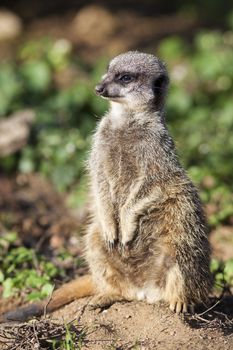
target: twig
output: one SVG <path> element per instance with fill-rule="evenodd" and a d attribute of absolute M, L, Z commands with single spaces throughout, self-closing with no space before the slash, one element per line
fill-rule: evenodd
<path fill-rule="evenodd" d="M 90 300 L 86 301 L 88 302 L 84 304 L 79 314 L 79 316 L 77 320 L 79 324 L 80 322 L 82 317 L 86 309 L 89 305 L 91 301 L 91 298 L 88 299 Z"/>
<path fill-rule="evenodd" d="M 197 315 L 196 315 L 192 317 L 195 319 L 197 319 L 206 323 L 209 323 L 213 321 L 207 320 Z"/>
<path fill-rule="evenodd" d="M 219 300 L 212 306 L 203 312 L 196 315 L 198 316 L 202 316 L 217 306 L 222 300 L 222 298 Z"/>
<path fill-rule="evenodd" d="M 221 312 L 215 311 L 215 313 L 219 315 L 224 317 L 229 323 L 233 325 L 233 320 L 229 319 L 229 317 L 225 314 Z"/>
<path fill-rule="evenodd" d="M 47 308 L 52 298 L 55 286 L 56 285 L 53 285 L 53 289 L 45 306 L 44 307 L 44 311 L 43 316 L 45 319 L 47 312 Z"/>
<path fill-rule="evenodd" d="M 34 335 L 36 339 L 38 345 L 40 345 L 40 343 L 38 337 L 37 332 L 35 328 L 35 324 L 33 321 L 33 325 L 32 323 L 33 327 Z"/>

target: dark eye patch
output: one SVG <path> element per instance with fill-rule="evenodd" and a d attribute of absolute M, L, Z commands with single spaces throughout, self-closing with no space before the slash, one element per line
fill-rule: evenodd
<path fill-rule="evenodd" d="M 159 76 L 153 81 L 153 91 L 155 92 L 159 92 L 161 90 L 165 89 L 168 83 L 168 77 L 164 74 L 163 74 Z"/>

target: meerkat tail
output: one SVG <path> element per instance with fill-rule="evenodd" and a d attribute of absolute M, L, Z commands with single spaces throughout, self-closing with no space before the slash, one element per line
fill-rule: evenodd
<path fill-rule="evenodd" d="M 92 295 L 96 292 L 90 275 L 86 275 L 79 278 L 64 285 L 53 293 L 51 297 L 44 300 L 40 302 L 34 303 L 25 307 L 20 308 L 16 310 L 10 311 L 0 316 L 0 323 L 9 322 L 13 321 L 24 322 L 31 318 L 41 316 L 45 313 L 49 313 L 67 304 L 76 299 Z"/>

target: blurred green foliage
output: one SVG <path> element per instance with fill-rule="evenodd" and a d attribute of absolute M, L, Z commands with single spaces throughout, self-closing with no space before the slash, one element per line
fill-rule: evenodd
<path fill-rule="evenodd" d="M 95 126 L 96 116 L 101 116 L 107 108 L 106 102 L 95 96 L 93 89 L 106 67 L 108 59 L 101 59 L 92 66 L 83 63 L 73 51 L 71 43 L 65 39 L 54 41 L 44 39 L 37 42 L 28 42 L 23 45 L 14 61 L 0 64 L 0 119 L 19 109 L 31 107 L 36 111 L 37 118 L 33 128 L 29 145 L 23 149 L 17 157 L 11 156 L 0 160 L 0 167 L 6 170 L 18 168 L 22 172 L 38 171 L 50 177 L 60 191 L 70 191 L 70 205 L 78 205 L 77 197 L 85 198 L 84 162 L 90 143 L 90 135 Z M 177 145 L 179 155 L 193 180 L 201 189 L 202 200 L 209 205 L 209 220 L 212 225 L 228 222 L 233 215 L 233 199 L 232 195 L 233 173 L 233 102 L 232 98 L 233 88 L 233 54 L 232 50 L 233 34 L 229 32 L 208 31 L 198 33 L 193 42 L 188 43 L 178 37 L 170 37 L 161 42 L 157 52 L 167 63 L 171 78 L 171 85 L 168 97 L 167 116 L 169 127 Z"/>
<path fill-rule="evenodd" d="M 84 266 L 84 260 L 79 256 L 73 255 L 65 249 L 60 249 L 55 252 L 53 256 L 49 256 L 40 252 L 35 249 L 28 248 L 22 245 L 19 235 L 15 232 L 7 231 L 0 238 L 0 284 L 3 288 L 2 295 L 4 299 L 12 296 L 16 296 L 18 293 L 22 292 L 26 295 L 26 299 L 34 301 L 45 298 L 52 293 L 56 283 L 60 280 L 67 280 L 67 276 L 71 277 L 72 271 L 80 267 Z M 72 259 L 72 265 L 67 263 Z"/>
<path fill-rule="evenodd" d="M 233 32 L 224 32 L 212 31 L 197 34 L 193 43 L 189 45 L 177 37 L 167 39 L 162 42 L 159 48 L 159 55 L 167 62 L 171 75 L 171 87 L 169 92 L 167 118 L 172 134 L 175 138 L 179 154 L 192 179 L 201 189 L 201 196 L 203 201 L 209 204 L 209 222 L 213 225 L 226 221 L 233 216 L 233 125 L 233 53 L 232 49 L 233 41 Z"/>
<path fill-rule="evenodd" d="M 212 259 L 211 262 L 210 268 L 214 278 L 215 286 L 214 286 L 217 290 L 221 291 L 226 290 L 233 286 L 233 259 L 230 259 L 225 262 L 216 259 Z"/>
<path fill-rule="evenodd" d="M 20 290 L 28 291 L 27 300 L 36 300 L 41 299 L 51 294 L 54 288 L 53 279 L 62 275 L 64 278 L 64 271 L 56 266 L 51 262 L 46 260 L 42 255 L 38 255 L 34 250 L 21 246 L 17 243 L 18 235 L 14 232 L 9 232 L 3 236 L 5 237 L 0 237 L 0 248 L 1 252 L 0 261 L 0 283 L 3 287 L 3 299 L 15 295 Z"/>

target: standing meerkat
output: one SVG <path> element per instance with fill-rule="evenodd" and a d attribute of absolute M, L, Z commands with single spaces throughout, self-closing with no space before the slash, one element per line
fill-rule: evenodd
<path fill-rule="evenodd" d="M 174 144 L 165 124 L 164 109 L 167 88 L 169 79 L 164 64 L 154 55 L 137 52 L 127 52 L 116 57 L 110 62 L 107 72 L 95 89 L 98 95 L 110 101 L 110 109 L 98 124 L 93 140 L 89 161 L 89 169 L 91 185 L 91 220 L 86 237 L 85 254 L 91 273 L 65 285 L 54 293 L 51 299 L 5 314 L 1 320 L 24 320 L 34 315 L 41 315 L 45 307 L 49 312 L 76 298 L 94 294 L 91 304 L 97 307 L 104 307 L 121 300 L 143 300 L 152 303 L 162 300 L 168 303 L 171 310 L 178 313 L 192 311 L 195 304 L 206 302 L 212 283 L 209 267 L 210 250 L 205 219 L 197 191 L 178 160 Z"/>

